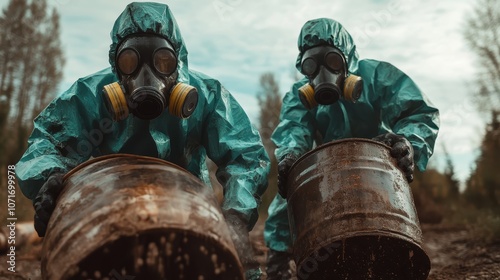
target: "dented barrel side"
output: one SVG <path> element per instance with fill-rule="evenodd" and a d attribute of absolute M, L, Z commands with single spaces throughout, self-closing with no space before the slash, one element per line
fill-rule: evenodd
<path fill-rule="evenodd" d="M 42 261 L 42 274 L 45 279 L 76 279 L 87 278 L 100 279 L 133 276 L 137 279 L 177 279 L 181 276 L 185 279 L 243 279 L 242 269 L 228 229 L 212 189 L 203 184 L 200 180 L 183 169 L 173 164 L 153 158 L 128 155 L 114 155 L 94 159 L 76 168 L 66 176 L 65 185 L 49 224 L 43 246 Z"/>
<path fill-rule="evenodd" d="M 365 139 L 347 139 L 333 142 L 320 146 L 301 157 L 292 167 L 289 176 L 289 188 L 288 209 L 299 279 L 426 279 L 430 268 L 429 259 L 422 248 L 422 235 L 411 191 L 408 183 L 390 155 L 390 148 L 378 142 Z"/>

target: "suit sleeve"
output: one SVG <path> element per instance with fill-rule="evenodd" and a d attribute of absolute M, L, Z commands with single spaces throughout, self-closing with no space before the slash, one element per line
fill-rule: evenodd
<path fill-rule="evenodd" d="M 209 108 L 205 125 L 204 144 L 207 150 L 207 154 L 218 166 L 216 175 L 224 190 L 224 199 L 222 207 L 224 211 L 234 211 L 240 214 L 247 222 L 249 231 L 253 227 L 258 217 L 257 209 L 260 204 L 260 199 L 267 187 L 267 179 L 270 167 L 269 158 L 265 150 L 258 132 L 252 125 L 248 117 L 242 108 L 228 91 L 216 81 L 214 88 L 213 100 L 208 104 Z"/>
<path fill-rule="evenodd" d="M 84 83 L 76 82 L 70 89 L 54 100 L 40 113 L 34 121 L 34 128 L 28 140 L 28 147 L 16 166 L 16 171 L 20 188 L 26 197 L 34 199 L 41 187 L 51 174 L 58 172 L 65 173 L 90 157 L 95 149 L 95 145 L 85 137 L 85 131 L 89 132 L 92 128 L 93 119 L 97 119 L 97 113 L 99 105 L 95 97 Z"/>
<path fill-rule="evenodd" d="M 381 104 L 381 115 L 382 127 L 392 131 L 393 133 L 404 136 L 409 140 L 413 147 L 415 154 L 414 158 L 417 166 L 421 171 L 425 170 L 429 159 L 433 153 L 435 142 L 438 134 L 439 126 L 439 111 L 411 79 L 400 70 L 388 63 L 380 63 L 377 69 L 375 88 L 376 92 L 383 93 Z"/>
<path fill-rule="evenodd" d="M 292 154 L 298 157 L 312 149 L 314 137 L 313 139 L 316 128 L 315 126 L 316 122 L 314 117 L 314 113 L 316 109 L 308 110 L 301 102 L 298 95 L 298 88 L 304 84 L 307 80 L 303 79 L 293 85 L 291 90 L 285 94 L 280 114 L 280 122 L 279 124 L 273 133 L 272 138 L 277 147 L 275 151 L 276 158 L 280 161 L 282 159 L 288 154 Z"/>

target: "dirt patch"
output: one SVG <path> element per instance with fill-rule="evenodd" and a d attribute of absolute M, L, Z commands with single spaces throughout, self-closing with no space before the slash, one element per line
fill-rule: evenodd
<path fill-rule="evenodd" d="M 470 231 L 465 228 L 441 225 L 423 225 L 422 228 L 424 235 L 424 247 L 431 260 L 432 268 L 428 280 L 446 280 L 450 279 L 485 280 L 500 279 L 500 241 L 492 242 L 488 243 L 478 239 L 471 235 Z M 6 253 L 2 253 L 0 257 L 0 262 L 2 265 L 0 268 L 0 279 L 41 280 L 39 256 L 40 257 L 41 244 L 33 246 L 27 246 L 16 252 L 16 273 L 10 273 L 5 265 L 7 261 Z M 257 253 L 257 261 L 261 264 L 261 268 L 265 271 L 265 263 L 267 251 L 262 235 L 263 225 L 259 223 L 251 233 L 251 237 L 254 249 Z M 263 280 L 267 279 L 264 274 Z"/>
<path fill-rule="evenodd" d="M 9 265 L 7 264 L 8 259 L 6 252 L 2 252 L 0 259 L 1 266 L 0 267 L 0 279 L 32 280 L 37 280 L 41 279 L 40 260 L 41 244 L 37 244 L 35 245 L 29 246 L 16 250 L 15 271 L 14 273 L 8 270 Z"/>
<path fill-rule="evenodd" d="M 449 280 L 453 279 L 466 280 L 487 280 L 500 279 L 500 240 L 495 242 L 487 242 L 480 240 L 473 236 L 470 231 L 463 227 L 439 225 L 422 225 L 424 237 L 424 248 L 431 260 L 431 271 L 428 280 Z M 264 240 L 255 232 L 253 236 L 255 243 L 260 243 Z M 265 262 L 266 247 L 263 247 L 260 261 Z M 266 279 L 265 275 L 262 279 Z M 262 266 L 264 269 L 264 262 Z"/>
<path fill-rule="evenodd" d="M 432 268 L 428 280 L 455 279 L 489 279 L 500 279 L 500 240 L 495 242 L 486 242 L 478 239 L 470 233 L 468 229 L 441 225 L 422 225 L 424 236 L 424 247 L 431 260 Z"/>

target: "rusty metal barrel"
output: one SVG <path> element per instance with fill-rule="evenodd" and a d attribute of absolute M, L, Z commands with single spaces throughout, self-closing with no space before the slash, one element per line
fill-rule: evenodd
<path fill-rule="evenodd" d="M 243 270 L 223 216 L 212 189 L 187 171 L 171 163 L 154 158 L 120 154 L 93 159 L 77 167 L 65 176 L 65 187 L 58 200 L 56 208 L 49 223 L 43 246 L 41 267 L 43 279 L 202 279 L 243 279 Z"/>
<path fill-rule="evenodd" d="M 320 146 L 299 158 L 291 168 L 288 186 L 288 211 L 292 235 L 294 255 L 299 279 L 426 279 L 430 270 L 429 258 L 422 248 L 422 234 L 409 184 L 391 156 L 389 147 L 381 143 L 366 139 L 353 138 L 331 142 Z"/>

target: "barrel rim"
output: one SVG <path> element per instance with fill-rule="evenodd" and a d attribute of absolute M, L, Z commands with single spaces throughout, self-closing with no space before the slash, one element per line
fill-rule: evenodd
<path fill-rule="evenodd" d="M 158 163 L 176 168 L 186 172 L 191 175 L 198 179 L 199 179 L 186 169 L 174 163 L 158 158 L 147 156 L 131 154 L 123 153 L 113 154 L 105 155 L 90 159 L 78 165 L 69 171 L 64 175 L 63 180 L 65 181 L 74 174 L 86 167 L 100 161 L 117 158 L 125 158 L 142 160 L 146 160 Z"/>
<path fill-rule="evenodd" d="M 389 146 L 381 142 L 366 138 L 346 138 L 342 139 L 336 140 L 325 143 L 324 143 L 314 148 L 305 153 L 301 156 L 291 165 L 290 170 L 294 169 L 296 165 L 297 165 L 306 158 L 315 153 L 319 150 L 335 145 L 347 142 L 355 143 L 356 142 L 365 142 L 381 146 L 389 150 L 391 149 Z"/>
<path fill-rule="evenodd" d="M 430 262 L 430 257 L 428 256 L 424 247 L 423 248 L 423 243 L 420 243 L 416 240 L 410 236 L 405 235 L 398 232 L 391 231 L 385 230 L 367 230 L 369 231 L 358 232 L 347 234 L 342 238 L 339 238 L 339 236 L 333 236 L 325 239 L 317 244 L 319 248 L 320 247 L 325 247 L 333 242 L 345 240 L 353 238 L 364 237 L 384 237 L 394 239 L 401 241 L 406 242 L 411 245 L 415 246 L 423 252 Z M 301 257 L 296 259 L 302 261 L 312 254 L 316 249 L 312 248 L 308 250 L 304 250 L 305 254 Z M 293 246 L 294 253 L 296 250 L 296 246 Z"/>
<path fill-rule="evenodd" d="M 327 246 L 333 242 L 340 241 L 344 242 L 348 239 L 364 237 L 382 237 L 394 239 L 405 242 L 413 248 L 411 249 L 416 249 L 421 260 L 425 263 L 426 268 L 426 275 L 425 280 L 428 276 L 432 267 L 432 263 L 430 258 L 422 244 L 419 244 L 410 238 L 402 235 L 395 236 L 390 234 L 386 232 L 380 231 L 382 232 L 362 232 L 353 234 L 346 237 L 342 239 L 330 238 L 323 241 L 318 244 L 320 248 Z M 297 268 L 314 253 L 315 250 L 306 250 L 307 253 L 303 256 L 299 258 L 294 258 L 297 265 Z M 373 233 L 377 233 L 376 235 Z"/>
<path fill-rule="evenodd" d="M 85 252 L 85 256 L 82 260 L 90 256 L 97 250 L 103 246 L 107 244 L 111 244 L 115 242 L 121 238 L 125 238 L 140 234 L 145 234 L 157 231 L 159 230 L 156 228 L 146 228 L 142 230 L 131 234 L 125 234 L 120 236 L 114 235 L 109 236 L 101 241 L 99 246 L 95 246 L 94 250 L 89 250 Z M 217 243 L 218 239 L 210 235 L 203 235 L 202 232 L 192 229 L 187 230 L 181 227 L 174 227 L 169 228 L 169 231 L 182 232 L 190 234 L 192 236 L 199 238 L 204 238 L 213 244 Z M 234 257 L 236 266 L 242 278 L 244 273 L 244 268 L 239 255 L 238 254 L 234 246 L 234 252 L 230 246 L 223 242 L 218 242 L 221 246 L 222 250 L 232 253 L 226 255 Z M 40 261 L 42 269 L 41 270 L 42 276 L 51 277 L 48 273 L 47 267 L 47 263 L 49 259 L 48 255 L 43 253 Z M 60 273 L 64 278 L 70 277 L 71 272 L 70 266 L 68 269 Z M 231 238 L 230 242 L 235 246 L 233 241 Z"/>

